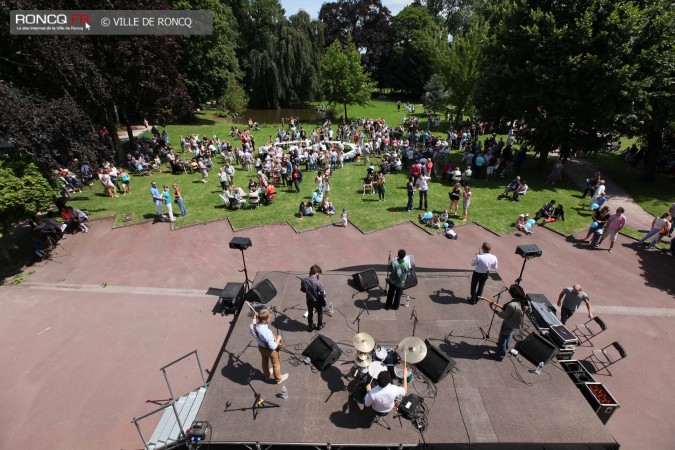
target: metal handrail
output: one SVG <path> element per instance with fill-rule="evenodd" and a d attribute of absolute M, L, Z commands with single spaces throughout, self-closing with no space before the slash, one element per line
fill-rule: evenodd
<path fill-rule="evenodd" d="M 160 368 L 164 376 L 170 395 L 173 400 L 177 400 L 173 393 L 171 387 L 166 370 L 169 367 L 189 357 L 193 354 L 195 355 L 197 361 L 199 372 L 202 382 L 202 387 L 207 389 L 207 383 L 204 377 L 203 370 L 199 358 L 197 350 L 193 350 L 185 355 Z"/>

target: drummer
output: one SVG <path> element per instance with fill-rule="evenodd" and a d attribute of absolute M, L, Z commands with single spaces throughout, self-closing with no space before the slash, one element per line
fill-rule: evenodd
<path fill-rule="evenodd" d="M 388 370 L 384 370 L 378 374 L 376 381 L 377 386 L 372 389 L 370 383 L 366 387 L 367 392 L 364 403 L 366 407 L 371 407 L 379 415 L 386 415 L 394 408 L 396 398 L 405 396 L 407 392 L 407 386 L 408 370 L 406 365 L 404 370 L 402 387 L 391 384 L 391 376 Z"/>

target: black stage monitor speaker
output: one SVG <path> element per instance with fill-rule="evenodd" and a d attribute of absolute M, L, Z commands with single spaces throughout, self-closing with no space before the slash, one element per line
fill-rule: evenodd
<path fill-rule="evenodd" d="M 256 302 L 260 303 L 265 304 L 271 300 L 277 295 L 277 291 L 273 284 L 267 279 L 264 279 L 253 287 L 250 291 L 246 294 L 245 299 L 250 302 Z"/>
<path fill-rule="evenodd" d="M 533 364 L 537 365 L 542 361 L 545 365 L 554 357 L 558 354 L 558 348 L 552 343 L 537 333 L 530 333 L 524 340 L 517 343 L 515 347 L 523 357 L 524 357 Z"/>
<path fill-rule="evenodd" d="M 416 364 L 419 370 L 426 375 L 432 382 L 437 383 L 443 379 L 454 369 L 456 362 L 448 355 L 437 347 L 431 344 L 428 339 L 424 341 L 427 347 L 427 354 L 421 362 Z"/>
<path fill-rule="evenodd" d="M 377 274 L 374 269 L 370 269 L 353 275 L 353 279 L 359 291 L 365 291 L 379 286 L 379 280 Z"/>
<path fill-rule="evenodd" d="M 319 335 L 302 353 L 302 355 L 309 358 L 311 363 L 320 371 L 322 371 L 329 367 L 338 360 L 341 355 L 342 351 L 331 339 L 324 335 Z"/>
<path fill-rule="evenodd" d="M 515 253 L 522 256 L 523 258 L 527 258 L 540 257 L 542 254 L 542 250 L 535 244 L 527 244 L 523 245 L 518 245 Z"/>
<path fill-rule="evenodd" d="M 418 281 L 414 270 L 410 270 L 407 277 L 403 287 L 403 290 L 414 287 L 418 285 Z"/>
<path fill-rule="evenodd" d="M 244 283 L 235 283 L 229 282 L 220 293 L 218 302 L 221 308 L 221 312 L 223 315 L 228 314 L 238 314 L 239 311 L 243 304 L 245 291 L 244 288 Z"/>
<path fill-rule="evenodd" d="M 233 237 L 229 243 L 229 248 L 241 250 L 245 250 L 253 245 L 250 238 L 240 237 Z"/>

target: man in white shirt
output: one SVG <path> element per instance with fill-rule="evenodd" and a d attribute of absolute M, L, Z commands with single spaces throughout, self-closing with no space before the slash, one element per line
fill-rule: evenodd
<path fill-rule="evenodd" d="M 428 208 L 428 183 L 432 178 L 428 176 L 420 175 L 416 182 L 416 186 L 419 191 L 419 209 L 426 211 Z M 424 202 L 424 210 L 422 207 Z"/>
<path fill-rule="evenodd" d="M 498 261 L 496 257 L 490 253 L 491 246 L 488 242 L 484 242 L 481 247 L 481 248 L 472 261 L 471 264 L 475 268 L 471 280 L 471 294 L 469 298 L 469 304 L 476 304 L 478 300 L 478 297 L 482 296 L 483 290 L 488 277 L 491 270 L 497 270 L 498 266 Z"/>
<path fill-rule="evenodd" d="M 386 415 L 395 407 L 395 401 L 398 396 L 404 397 L 407 392 L 407 386 L 408 370 L 406 366 L 403 376 L 403 387 L 391 384 L 391 377 L 387 369 L 379 373 L 376 381 L 377 386 L 372 389 L 369 383 L 366 387 L 367 393 L 364 401 L 365 407 L 371 407 L 379 415 Z"/>

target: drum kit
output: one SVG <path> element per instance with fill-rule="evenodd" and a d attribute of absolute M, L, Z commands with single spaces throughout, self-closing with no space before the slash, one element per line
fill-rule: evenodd
<path fill-rule="evenodd" d="M 376 344 L 372 336 L 366 333 L 357 333 L 352 340 L 353 345 L 357 352 L 353 362 L 358 369 L 355 373 L 356 384 L 351 394 L 361 402 L 365 397 L 365 387 L 378 377 L 380 373 L 387 370 L 400 381 L 403 382 L 404 367 L 408 367 L 408 383 L 413 382 L 413 375 L 409 365 L 421 362 L 427 354 L 427 348 L 423 340 L 414 336 L 404 338 L 395 349 L 384 347 Z"/>

